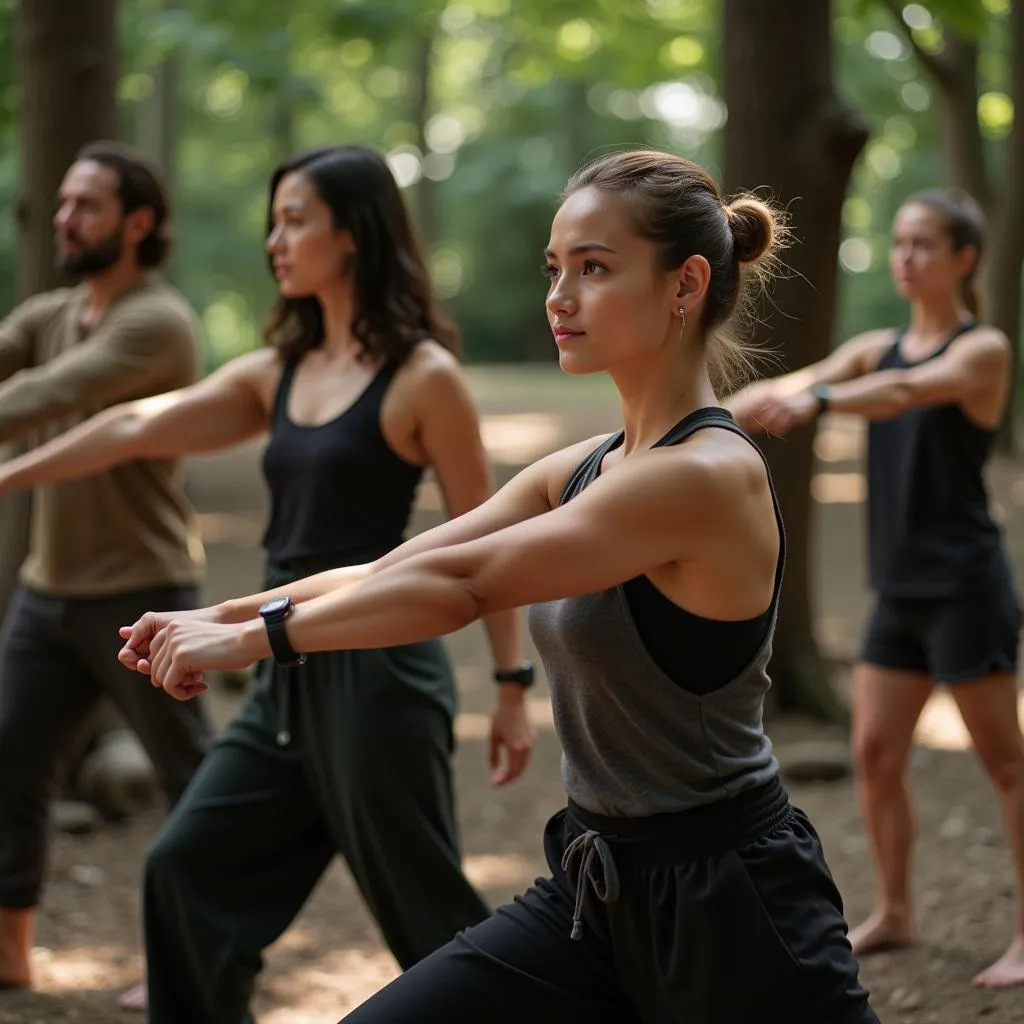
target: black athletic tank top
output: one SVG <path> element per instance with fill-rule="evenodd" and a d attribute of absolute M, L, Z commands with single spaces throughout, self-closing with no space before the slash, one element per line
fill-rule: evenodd
<path fill-rule="evenodd" d="M 380 428 L 381 403 L 399 367 L 394 361 L 385 364 L 350 407 L 333 419 L 317 427 L 297 425 L 287 416 L 288 398 L 298 361 L 293 357 L 285 362 L 274 402 L 270 440 L 263 455 L 262 468 L 270 492 L 271 506 L 269 522 L 263 542 L 271 563 L 306 568 L 361 564 L 382 556 L 402 542 L 423 470 L 399 457 L 386 442 Z"/>
<path fill-rule="evenodd" d="M 726 621 L 705 618 L 680 608 L 663 595 L 646 576 L 638 576 L 622 585 L 632 622 L 647 652 L 661 671 L 680 686 L 695 694 L 706 694 L 728 684 L 751 662 L 763 643 L 771 625 L 774 602 L 759 616 L 748 620 Z M 733 431 L 753 442 L 738 426 L 729 411 L 715 407 L 697 409 L 686 417 L 653 447 L 678 444 L 699 430 L 715 426 Z M 562 504 L 598 477 L 603 457 L 623 444 L 624 433 L 620 431 L 582 463 L 570 478 L 563 493 Z M 780 554 L 780 573 L 784 556 Z"/>
<path fill-rule="evenodd" d="M 931 408 L 912 409 L 893 419 L 870 422 L 868 433 L 868 538 L 871 588 L 884 596 L 911 598 L 952 598 L 984 593 L 1008 571 L 1000 531 L 991 516 L 983 469 L 990 455 L 995 434 L 972 423 L 955 403 Z M 899 348 L 905 328 L 880 360 L 877 370 L 897 369 L 919 364 L 905 361 Z M 940 356 L 957 337 L 978 325 L 972 322 L 959 327 L 937 351 L 921 362 Z"/>

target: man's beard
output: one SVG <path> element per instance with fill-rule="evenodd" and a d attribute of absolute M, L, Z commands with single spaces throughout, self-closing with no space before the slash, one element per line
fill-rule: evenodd
<path fill-rule="evenodd" d="M 63 273 L 71 277 L 86 278 L 99 274 L 116 264 L 122 256 L 124 243 L 123 234 L 123 225 L 119 225 L 111 235 L 96 244 L 75 252 L 57 253 L 57 268 Z"/>

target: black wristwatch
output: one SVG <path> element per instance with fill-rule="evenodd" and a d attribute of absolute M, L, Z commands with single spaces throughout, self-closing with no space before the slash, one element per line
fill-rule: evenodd
<path fill-rule="evenodd" d="M 259 615 L 263 618 L 272 652 L 276 663 L 282 667 L 296 667 L 305 663 L 308 655 L 297 653 L 289 640 L 285 626 L 285 621 L 295 608 L 295 604 L 292 598 L 286 596 L 270 599 L 259 608 Z"/>
<path fill-rule="evenodd" d="M 819 414 L 827 411 L 831 402 L 831 390 L 827 384 L 821 383 L 814 383 L 809 389 L 810 393 L 819 401 Z"/>
<path fill-rule="evenodd" d="M 534 665 L 528 661 L 524 661 L 520 666 L 514 669 L 498 669 L 493 674 L 493 678 L 496 683 L 513 683 L 524 688 L 532 686 L 534 682 Z"/>

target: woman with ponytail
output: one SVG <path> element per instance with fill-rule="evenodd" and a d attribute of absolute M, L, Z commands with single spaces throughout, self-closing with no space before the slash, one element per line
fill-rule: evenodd
<path fill-rule="evenodd" d="M 906 772 L 916 724 L 935 684 L 947 684 L 999 798 L 1020 891 L 1024 886 L 1024 743 L 1018 722 L 1016 680 L 1021 610 L 1001 532 L 990 513 L 984 473 L 1012 383 L 1012 343 L 1002 332 L 981 322 L 974 283 L 983 245 L 983 218 L 972 198 L 956 190 L 933 190 L 908 198 L 895 217 L 890 260 L 895 286 L 911 307 L 908 327 L 874 330 L 850 340 L 821 362 L 741 391 L 727 403 L 740 423 L 780 435 L 830 409 L 868 418 L 868 527 L 870 584 L 876 598 L 853 679 L 853 736 L 862 808 L 876 867 L 875 909 L 850 935 L 857 954 L 911 944 L 916 939 L 909 872 L 914 827 Z M 1019 910 L 1014 935 L 1007 952 L 974 978 L 977 985 L 996 989 L 1024 983 L 1024 910 Z"/>

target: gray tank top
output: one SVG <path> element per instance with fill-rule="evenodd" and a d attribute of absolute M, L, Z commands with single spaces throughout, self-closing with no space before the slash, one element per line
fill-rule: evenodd
<path fill-rule="evenodd" d="M 763 704 L 770 682 L 766 669 L 770 658 L 785 554 L 785 537 L 774 485 L 771 489 L 781 543 L 767 633 L 753 660 L 732 680 L 710 693 L 694 694 L 660 670 L 640 638 L 622 587 L 533 605 L 529 611 L 529 626 L 548 677 L 556 730 L 562 744 L 562 779 L 571 800 L 589 812 L 616 817 L 637 817 L 677 812 L 727 798 L 771 780 L 779 772 L 772 746 L 763 729 Z M 724 408 L 706 408 L 689 415 L 654 446 L 679 444 L 697 431 L 711 427 L 726 429 L 749 439 Z M 569 501 L 599 476 L 602 458 L 624 441 L 622 431 L 595 450 L 570 476 L 559 503 Z"/>

